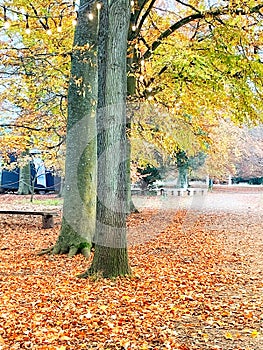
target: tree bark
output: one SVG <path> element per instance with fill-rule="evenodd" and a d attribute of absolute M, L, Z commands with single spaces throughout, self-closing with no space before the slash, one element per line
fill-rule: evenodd
<path fill-rule="evenodd" d="M 96 275 L 104 277 L 112 277 L 130 274 L 130 269 L 128 261 L 126 233 L 126 215 L 129 210 L 127 203 L 126 171 L 127 163 L 126 115 L 126 104 L 127 86 L 126 63 L 127 41 L 130 13 L 129 0 L 106 0 L 102 10 L 100 31 L 99 60 L 99 85 L 97 122 L 98 142 L 98 167 L 97 208 L 97 219 L 95 239 L 95 249 L 93 261 L 89 270 L 81 276 Z"/>
<path fill-rule="evenodd" d="M 188 186 L 188 174 L 189 160 L 185 152 L 183 151 L 178 151 L 178 152 L 176 155 L 176 159 L 178 171 L 178 175 L 177 186 L 179 188 L 187 188 Z"/>
<path fill-rule="evenodd" d="M 89 254 L 93 237 L 95 233 L 96 213 L 97 160 L 96 119 L 97 97 L 98 92 L 97 71 L 97 56 L 98 20 L 96 4 L 92 3 L 88 0 L 80 0 L 79 15 L 74 37 L 74 42 L 72 54 L 71 75 L 68 93 L 68 106 L 67 139 L 64 193 L 63 216 L 61 231 L 53 251 L 54 254 L 66 254 L 73 255 L 78 253 Z M 95 17 L 91 21 L 88 15 L 91 11 Z"/>
<path fill-rule="evenodd" d="M 25 195 L 32 194 L 33 188 L 32 190 L 31 179 L 31 174 L 30 163 L 28 160 L 24 165 L 20 167 L 19 177 L 19 181 L 18 194 L 21 195 Z"/>

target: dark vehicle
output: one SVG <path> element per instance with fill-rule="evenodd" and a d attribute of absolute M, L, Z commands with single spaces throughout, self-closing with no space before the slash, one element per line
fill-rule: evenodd
<path fill-rule="evenodd" d="M 9 171 L 5 169 L 4 168 L 1 172 L 0 187 L 0 192 L 2 193 L 12 191 L 10 192 L 14 192 L 18 190 L 19 180 L 19 170 L 17 167 L 15 170 Z"/>
<path fill-rule="evenodd" d="M 10 192 L 14 192 L 13 193 L 17 191 L 19 186 L 19 176 L 20 172 L 18 168 L 17 168 L 13 170 L 7 170 L 3 169 L 1 173 L 0 184 L 0 193 Z M 61 179 L 60 177 L 55 175 L 50 171 L 47 170 L 45 174 L 46 178 L 46 186 L 37 183 L 37 179 L 35 179 L 34 188 L 34 192 L 37 193 L 43 194 L 44 193 L 52 192 L 59 193 L 60 189 Z M 32 171 L 31 176 L 32 174 L 31 178 L 34 179 L 34 171 Z"/>
<path fill-rule="evenodd" d="M 232 179 L 234 184 L 246 183 L 250 185 L 262 185 L 263 183 L 263 177 L 252 178 L 248 178 L 236 177 Z"/>
<path fill-rule="evenodd" d="M 38 193 L 42 194 L 44 193 L 53 192 L 57 193 L 60 191 L 61 177 L 56 175 L 55 173 L 50 170 L 44 169 L 41 175 L 42 181 L 39 181 L 40 178 L 37 173 L 37 170 L 33 161 L 30 162 L 31 176 L 31 186 L 34 187 L 34 193 Z M 0 170 L 0 193 L 11 192 L 16 192 L 19 187 L 20 169 L 17 167 L 11 170 L 5 169 Z M 12 156 L 10 156 L 10 164 L 17 160 Z M 34 186 L 33 185 L 32 181 L 34 182 Z"/>

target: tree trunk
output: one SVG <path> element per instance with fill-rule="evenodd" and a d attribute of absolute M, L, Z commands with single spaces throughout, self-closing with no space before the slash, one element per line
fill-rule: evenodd
<path fill-rule="evenodd" d="M 178 174 L 177 187 L 180 188 L 187 188 L 188 186 L 188 174 L 189 160 L 185 152 L 183 151 L 178 151 L 176 155 L 176 159 L 178 171 L 179 175 Z"/>
<path fill-rule="evenodd" d="M 178 169 L 178 174 L 177 187 L 180 188 L 187 188 L 188 186 L 188 167 L 186 166 L 180 166 Z"/>
<path fill-rule="evenodd" d="M 31 176 L 30 162 L 28 160 L 27 163 L 24 165 L 20 167 L 19 177 L 19 181 L 18 194 L 21 195 L 27 195 L 32 193 Z"/>
<path fill-rule="evenodd" d="M 65 253 L 73 255 L 79 252 L 88 255 L 90 250 L 93 237 L 95 233 L 96 215 L 97 158 L 96 124 L 97 92 L 97 54 L 98 20 L 96 4 L 92 3 L 88 0 L 80 0 L 79 16 L 74 38 L 71 68 L 71 75 L 68 93 L 68 107 L 67 140 L 64 193 L 63 217 L 61 231 L 53 251 L 54 254 Z M 89 20 L 88 14 L 92 12 L 94 16 L 93 20 Z"/>
<path fill-rule="evenodd" d="M 126 115 L 126 104 L 127 84 L 126 65 L 127 37 L 130 13 L 129 0 L 108 0 L 102 10 L 100 31 L 99 60 L 99 86 L 97 122 L 98 142 L 98 159 L 97 218 L 94 258 L 90 269 L 80 277 L 91 275 L 98 275 L 104 277 L 111 277 L 130 274 L 128 260 L 126 234 L 126 215 L 129 210 L 127 203 L 126 170 L 127 162 Z"/>
<path fill-rule="evenodd" d="M 131 116 L 127 117 L 126 129 L 127 141 L 127 145 L 126 149 L 127 155 L 126 176 L 126 184 L 127 202 L 127 206 L 128 210 L 127 214 L 134 213 L 139 213 L 139 211 L 136 207 L 133 201 L 131 193 L 131 166 L 130 168 L 131 160 L 131 144 L 130 140 L 131 126 L 130 117 Z"/>

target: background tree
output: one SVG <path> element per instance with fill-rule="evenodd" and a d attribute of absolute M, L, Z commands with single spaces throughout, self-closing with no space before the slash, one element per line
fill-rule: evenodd
<path fill-rule="evenodd" d="M 23 195 L 33 194 L 32 193 L 33 190 L 32 185 L 31 170 L 31 166 L 30 162 L 29 155 L 24 153 L 24 158 L 23 156 L 22 161 L 20 166 L 19 177 L 19 181 L 18 194 Z"/>
<path fill-rule="evenodd" d="M 242 145 L 242 151 L 241 155 L 236 164 L 236 177 L 241 179 L 248 180 L 252 178 L 261 178 L 261 183 L 263 176 L 262 168 L 263 162 L 263 138 L 262 127 L 258 127 L 250 130 L 245 127 L 240 136 L 240 142 Z"/>
<path fill-rule="evenodd" d="M 69 76 L 70 50 L 72 43 L 73 31 L 72 20 L 74 13 L 72 4 L 60 1 L 55 3 L 46 0 L 40 4 L 36 1 L 29 2 L 23 1 L 10 1 L 5 3 L 6 9 L 6 16 L 9 26 L 3 34 L 0 45 L 2 61 L 0 73 L 3 84 L 3 88 L 0 95 L 1 105 L 2 124 L 4 133 L 4 145 L 1 144 L 1 150 L 10 149 L 15 146 L 19 150 L 25 150 L 34 147 L 40 148 L 44 151 L 43 158 L 52 160 L 54 165 L 59 148 L 64 140 L 66 125 L 67 92 Z"/>
<path fill-rule="evenodd" d="M 240 159 L 242 154 L 243 148 L 242 136 L 243 130 L 229 121 L 221 121 L 221 124 L 214 128 L 210 133 L 211 141 L 208 147 L 207 154 L 203 167 L 199 168 L 196 173 L 204 177 L 208 175 L 212 178 L 220 180 L 225 180 L 229 175 L 233 176 L 236 172 L 236 165 Z"/>

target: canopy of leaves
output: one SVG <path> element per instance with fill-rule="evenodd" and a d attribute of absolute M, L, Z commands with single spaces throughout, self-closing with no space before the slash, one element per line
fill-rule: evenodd
<path fill-rule="evenodd" d="M 65 133 L 68 79 L 69 75 L 70 51 L 72 44 L 73 29 L 72 22 L 72 4 L 61 1 L 55 3 L 48 1 L 41 2 L 35 1 L 6 1 L 6 16 L 10 23 L 10 27 L 4 31 L 0 45 L 1 63 L 1 78 L 3 85 L 1 92 L 1 117 L 2 133 L 5 133 L 5 138 L 0 146 L 1 150 L 17 149 L 22 150 L 33 146 L 45 149 L 50 149 L 48 156 L 52 157 L 52 148 L 62 141 Z M 26 29 L 31 30 L 27 34 Z"/>
<path fill-rule="evenodd" d="M 150 117 L 143 113 L 146 118 L 134 118 L 134 138 L 138 144 L 152 142 L 157 151 L 170 156 L 178 149 L 185 149 L 190 156 L 202 150 L 206 150 L 210 139 L 210 132 L 219 122 L 220 118 L 228 118 L 239 124 L 259 123 L 262 119 L 262 31 L 258 30 L 262 25 L 261 5 L 257 1 L 235 2 L 215 1 L 210 7 L 202 1 L 184 1 L 136 0 L 132 9 L 130 39 L 128 53 L 128 74 L 136 78 L 136 93 L 132 98 L 138 101 L 149 101 L 154 108 L 162 106 L 166 111 L 160 116 Z M 2 19 L 2 40 L 0 44 L 1 64 L 1 77 L 4 87 L 1 91 L 1 124 L 11 126 L 2 128 L 2 133 L 6 135 L 0 145 L 1 150 L 13 148 L 24 150 L 32 145 L 48 149 L 49 157 L 55 156 L 57 150 L 55 146 L 63 142 L 65 133 L 70 54 L 72 48 L 74 9 L 71 2 L 46 0 L 40 3 L 36 1 L 13 0 L 4 2 L 6 9 L 6 16 L 11 25 L 8 29 L 4 28 L 4 15 Z M 30 34 L 26 34 L 26 27 L 30 28 Z"/>
<path fill-rule="evenodd" d="M 154 2 L 148 3 L 149 15 L 145 16 L 147 11 L 138 15 L 137 24 L 140 29 L 138 36 L 133 36 L 133 48 L 130 52 L 130 57 L 133 57 L 133 65 L 130 74 L 134 74 L 137 78 L 137 97 L 142 101 L 147 100 L 151 108 L 151 112 L 147 112 L 145 107 L 135 114 L 136 144 L 141 136 L 148 154 L 151 148 L 151 155 L 155 152 L 168 154 L 173 157 L 177 150 L 185 150 L 189 157 L 201 151 L 209 152 L 213 148 L 213 152 L 219 152 L 217 157 L 225 153 L 225 148 L 221 142 L 216 147 L 208 147 L 213 141 L 217 129 L 224 119 L 240 125 L 258 123 L 262 122 L 262 87 L 263 77 L 261 49 L 262 45 L 262 37 L 258 30 L 262 23 L 262 16 L 256 2 L 249 2 L 236 4 L 215 2 L 210 9 L 201 1 L 188 2 L 176 1 L 174 6 Z M 220 171 L 226 172 L 223 158 Z M 133 145 L 134 149 L 138 151 L 138 145 Z M 164 106 L 160 114 L 160 105 Z M 161 9 L 166 6 L 165 12 Z"/>

